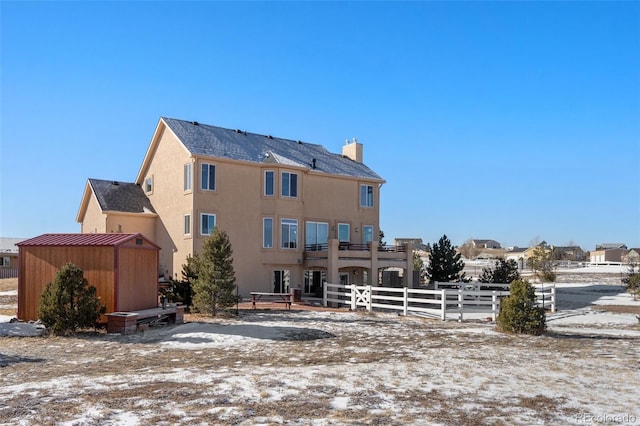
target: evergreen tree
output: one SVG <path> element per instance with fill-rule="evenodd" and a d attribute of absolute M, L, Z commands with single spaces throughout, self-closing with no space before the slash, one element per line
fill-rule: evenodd
<path fill-rule="evenodd" d="M 622 282 L 627 286 L 627 291 L 633 295 L 634 301 L 638 299 L 638 295 L 640 294 L 640 271 L 638 271 L 638 265 L 632 262 L 629 266 L 629 270 L 627 276 L 622 279 Z M 640 315 L 638 318 L 640 322 Z"/>
<path fill-rule="evenodd" d="M 431 248 L 429 264 L 426 269 L 428 278 L 431 283 L 436 282 L 453 282 L 468 281 L 466 275 L 463 271 L 465 265 L 459 252 L 458 253 L 445 234 L 438 242 L 433 244 Z"/>
<path fill-rule="evenodd" d="M 479 279 L 480 282 L 487 283 L 510 283 L 520 278 L 520 275 L 518 269 L 518 265 L 516 261 L 512 259 L 507 260 L 499 259 L 495 261 L 494 268 L 488 267 L 483 269 L 482 274 Z"/>
<path fill-rule="evenodd" d="M 196 256 L 193 263 L 197 277 L 194 282 L 193 289 L 194 293 L 193 302 L 195 308 L 204 313 L 210 313 L 213 317 L 218 310 L 228 308 L 237 302 L 234 292 L 235 288 L 235 273 L 233 268 L 232 249 L 227 233 L 215 227 L 213 231 L 203 243 L 201 256 Z"/>
<path fill-rule="evenodd" d="M 186 259 L 187 263 L 182 265 L 182 278 L 180 281 L 172 279 L 169 280 L 170 284 L 165 290 L 161 290 L 162 294 L 167 297 L 169 301 L 181 303 L 185 305 L 185 311 L 189 312 L 192 305 L 193 293 L 193 285 L 197 278 L 197 255 L 194 256 L 188 255 Z"/>
<path fill-rule="evenodd" d="M 66 263 L 57 273 L 53 283 L 48 283 L 40 297 L 39 312 L 39 318 L 52 333 L 59 335 L 66 335 L 75 332 L 78 328 L 94 327 L 101 314 L 106 311 L 105 305 L 100 305 L 100 300 L 98 296 L 96 287 L 89 285 L 81 269 L 71 263 Z"/>
<path fill-rule="evenodd" d="M 536 306 L 535 288 L 526 280 L 519 279 L 513 282 L 510 287 L 510 295 L 502 301 L 499 314 L 497 318 L 497 327 L 499 331 L 518 334 L 542 335 L 546 329 L 546 321 L 544 309 Z"/>
<path fill-rule="evenodd" d="M 527 260 L 527 264 L 533 271 L 535 276 L 542 282 L 554 282 L 556 278 L 556 275 L 554 271 L 554 261 L 553 259 L 554 255 L 553 250 L 546 248 L 546 244 L 544 242 L 539 244 L 534 248 L 532 253 Z"/>
<path fill-rule="evenodd" d="M 426 277 L 426 267 L 424 262 L 417 251 L 413 251 L 413 270 L 415 271 L 419 271 L 419 276 L 420 282 L 425 282 L 423 281 Z"/>

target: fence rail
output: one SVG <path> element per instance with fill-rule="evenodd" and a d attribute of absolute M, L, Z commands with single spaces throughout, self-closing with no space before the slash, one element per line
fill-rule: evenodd
<path fill-rule="evenodd" d="M 503 290 L 489 289 L 480 289 L 487 284 L 447 283 L 452 285 L 458 284 L 457 288 L 442 288 L 442 283 L 436 283 L 436 289 L 417 289 L 333 284 L 325 282 L 323 299 L 324 307 L 334 303 L 340 306 L 346 306 L 353 310 L 364 308 L 369 311 L 376 309 L 381 309 L 401 311 L 404 316 L 410 313 L 431 316 L 445 320 L 452 316 L 456 317 L 458 321 L 463 321 L 465 314 L 487 314 L 495 321 L 500 309 L 500 300 L 509 295 L 508 284 L 488 284 L 495 288 L 503 287 Z M 555 312 L 556 300 L 555 285 L 548 285 L 544 288 L 535 285 L 538 305 Z"/>
<path fill-rule="evenodd" d="M 14 278 L 18 277 L 18 269 L 16 268 L 0 268 L 0 279 L 10 278 Z"/>

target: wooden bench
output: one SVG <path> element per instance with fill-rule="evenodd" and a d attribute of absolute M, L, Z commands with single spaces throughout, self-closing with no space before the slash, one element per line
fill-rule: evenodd
<path fill-rule="evenodd" d="M 162 322 L 166 320 L 170 323 L 175 324 L 184 324 L 184 314 L 185 306 L 169 304 L 164 308 L 160 307 L 136 311 L 124 312 L 115 312 L 106 314 L 107 320 L 107 332 L 111 333 L 130 334 L 135 333 L 138 329 L 147 327 Z"/>
<path fill-rule="evenodd" d="M 251 298 L 252 306 L 255 311 L 256 307 L 256 302 L 262 300 L 266 301 L 267 300 L 273 303 L 284 303 L 287 310 L 290 310 L 291 306 L 292 293 L 279 293 L 257 292 L 250 292 Z"/>

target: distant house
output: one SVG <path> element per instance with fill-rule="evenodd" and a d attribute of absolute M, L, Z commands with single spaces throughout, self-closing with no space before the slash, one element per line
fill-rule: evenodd
<path fill-rule="evenodd" d="M 589 259 L 590 263 L 599 263 L 618 262 L 622 262 L 622 258 L 628 251 L 626 244 L 622 243 L 603 243 L 601 244 L 597 244 L 595 250 L 590 252 Z"/>
<path fill-rule="evenodd" d="M 526 266 L 524 253 L 529 249 L 526 248 L 512 247 L 504 251 L 504 256 L 505 260 L 513 260 L 517 262 L 519 268 L 521 269 Z"/>
<path fill-rule="evenodd" d="M 18 243 L 20 260 L 18 284 L 18 320 L 37 320 L 40 296 L 47 283 L 54 281 L 58 270 L 64 265 L 70 262 L 83 270 L 84 276 L 91 285 L 95 286 L 101 301 L 106 307 L 106 313 L 154 308 L 158 306 L 158 247 L 140 234 L 107 233 L 109 234 L 46 234 Z"/>
<path fill-rule="evenodd" d="M 614 249 L 622 249 L 626 250 L 629 248 L 623 243 L 604 243 L 600 244 L 597 244 L 596 247 L 595 251 L 600 251 Z"/>
<path fill-rule="evenodd" d="M 473 248 L 478 249 L 500 249 L 502 245 L 498 242 L 494 240 L 484 239 L 472 239 L 472 244 Z"/>
<path fill-rule="evenodd" d="M 527 259 L 532 256 L 533 253 L 537 248 L 542 247 L 545 251 L 546 252 L 551 252 L 553 249 L 553 247 L 549 245 L 546 241 L 542 241 L 542 242 L 534 246 L 525 249 L 523 253 L 523 257 L 526 264 Z"/>
<path fill-rule="evenodd" d="M 415 250 L 426 251 L 428 251 L 428 247 L 425 243 L 424 245 L 422 238 L 395 238 L 394 241 L 394 245 L 397 246 L 409 245 L 413 245 Z"/>
<path fill-rule="evenodd" d="M 633 264 L 640 265 L 640 248 L 630 248 L 629 251 L 622 256 L 622 262 L 628 264 Z"/>
<path fill-rule="evenodd" d="M 0 278 L 14 278 L 18 276 L 18 248 L 16 244 L 26 239 L 23 238 L 12 238 L 0 237 Z"/>
<path fill-rule="evenodd" d="M 585 252 L 578 246 L 553 246 L 553 255 L 555 260 L 568 261 L 585 261 L 587 256 Z"/>

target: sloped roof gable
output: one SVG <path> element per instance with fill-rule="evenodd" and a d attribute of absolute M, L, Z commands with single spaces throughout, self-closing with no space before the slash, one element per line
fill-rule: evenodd
<path fill-rule="evenodd" d="M 341 155 L 329 152 L 321 145 L 235 130 L 222 128 L 199 123 L 162 117 L 162 119 L 171 130 L 191 153 L 198 156 L 219 157 L 258 163 L 271 162 L 288 165 L 305 166 L 318 172 L 384 181 L 381 177 L 368 167 Z"/>
<path fill-rule="evenodd" d="M 89 183 L 103 211 L 114 211 L 130 213 L 156 213 L 150 201 L 140 186 L 134 183 L 89 179 Z"/>

